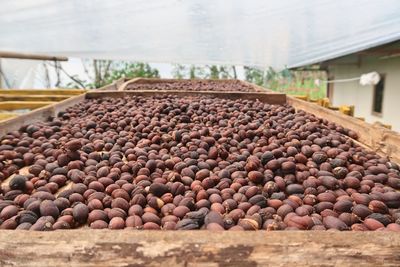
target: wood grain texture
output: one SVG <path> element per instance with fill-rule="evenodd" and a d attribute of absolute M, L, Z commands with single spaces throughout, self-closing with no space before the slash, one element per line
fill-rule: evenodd
<path fill-rule="evenodd" d="M 316 116 L 338 124 L 344 127 L 355 131 L 359 137 L 358 141 L 369 147 L 372 150 L 378 153 L 378 154 L 387 156 L 396 163 L 400 163 L 400 134 L 386 128 L 380 126 L 367 123 L 356 118 L 333 111 L 309 102 L 304 101 L 293 97 L 287 96 L 287 102 L 297 110 L 303 110 L 313 114 Z"/>
<path fill-rule="evenodd" d="M 144 96 L 171 95 L 176 95 L 181 97 L 190 96 L 204 96 L 220 98 L 235 99 L 242 99 L 257 100 L 261 101 L 265 103 L 274 104 L 286 104 L 286 95 L 279 93 L 272 93 L 248 92 L 221 92 L 199 91 L 184 91 L 166 90 L 164 91 L 160 90 L 156 91 L 150 90 L 135 90 L 133 91 L 92 91 L 87 93 L 85 97 L 90 98 L 113 97 L 123 97 L 131 95 Z"/>
<path fill-rule="evenodd" d="M 123 266 L 295 266 L 400 266 L 400 257 L 398 253 L 400 246 L 400 234 L 385 232 L 332 232 L 328 231 L 318 232 L 309 231 L 279 232 L 227 232 L 183 231 L 88 230 L 66 230 L 51 232 L 0 231 L 0 266 L 7 266 Z"/>
<path fill-rule="evenodd" d="M 0 94 L 0 101 L 61 101 L 70 97 L 72 96 L 70 95 L 54 95 L 48 94 L 50 95 L 18 95 L 4 94 Z"/>

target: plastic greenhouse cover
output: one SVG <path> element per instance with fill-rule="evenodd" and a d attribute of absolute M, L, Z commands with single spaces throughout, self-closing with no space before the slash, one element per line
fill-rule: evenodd
<path fill-rule="evenodd" d="M 13 51 L 86 58 L 135 60 L 157 62 L 248 65 L 281 68 L 285 66 L 293 67 L 322 61 L 400 39 L 400 1 L 396 0 L 335 0 L 281 0 L 277 1 L 255 0 L 156 0 L 148 1 L 111 0 L 71 0 L 67 1 L 45 0 L 0 0 L 0 51 Z"/>

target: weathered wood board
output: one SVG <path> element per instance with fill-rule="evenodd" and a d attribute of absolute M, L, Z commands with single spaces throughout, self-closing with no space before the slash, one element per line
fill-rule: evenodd
<path fill-rule="evenodd" d="M 22 95 L 14 94 L 16 95 L 8 94 L 1 94 L 0 92 L 0 101 L 61 101 L 70 97 L 72 96 L 70 95 L 56 95 L 58 94 L 53 95 L 49 94 L 50 95 Z"/>
<path fill-rule="evenodd" d="M 326 231 L 238 232 L 228 231 L 224 232 L 192 231 L 161 231 L 111 230 L 62 230 L 51 232 L 0 231 L 0 266 L 39 266 L 43 267 L 64 266 L 199 266 L 341 266 L 400 266 L 400 234 L 388 232 L 338 232 Z"/>
<path fill-rule="evenodd" d="M 56 103 L 52 101 L 3 101 L 5 102 L 0 102 L 0 110 L 6 110 L 10 111 L 15 110 L 30 109 L 30 110 L 42 107 L 48 105 Z"/>

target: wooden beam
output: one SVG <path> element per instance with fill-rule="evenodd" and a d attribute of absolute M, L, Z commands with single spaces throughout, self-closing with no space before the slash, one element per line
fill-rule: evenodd
<path fill-rule="evenodd" d="M 6 51 L 0 51 L 0 58 L 8 58 L 21 59 L 38 60 L 42 60 L 61 61 L 68 61 L 68 57 L 54 56 L 42 55 L 38 54 L 22 53 Z"/>
<path fill-rule="evenodd" d="M 56 103 L 52 101 L 3 101 L 5 102 L 0 102 L 0 110 L 11 110 L 9 111 L 16 110 L 28 109 L 30 110 L 38 108 L 51 104 Z"/>
<path fill-rule="evenodd" d="M 0 101 L 60 101 L 68 98 L 72 96 L 70 95 L 19 95 L 1 94 L 0 92 Z"/>
<path fill-rule="evenodd" d="M 124 84 L 123 83 L 130 80 L 130 79 L 125 78 L 121 78 L 119 79 L 112 82 L 112 83 L 99 88 L 94 89 L 97 90 L 119 90 L 120 86 Z"/>
<path fill-rule="evenodd" d="M 324 231 L 240 232 L 179 231 L 94 230 L 60 230 L 52 232 L 9 231 L 5 230 L 0 231 L 0 262 L 2 266 L 39 266 L 44 267 L 63 266 L 167 266 L 301 266 L 400 266 L 400 259 L 398 255 L 400 244 L 400 235 L 392 232 L 342 232 Z"/>
<path fill-rule="evenodd" d="M 121 91 L 97 91 L 90 91 L 86 93 L 87 98 L 115 97 L 123 97 L 131 95 L 144 96 L 171 95 L 175 95 L 183 97 L 188 96 L 205 96 L 221 98 L 234 99 L 241 99 L 258 100 L 266 103 L 273 104 L 277 104 L 281 105 L 286 103 L 286 95 L 281 93 L 272 93 L 250 92 L 226 92 L 204 91 L 192 91 L 170 90 L 143 90 Z"/>

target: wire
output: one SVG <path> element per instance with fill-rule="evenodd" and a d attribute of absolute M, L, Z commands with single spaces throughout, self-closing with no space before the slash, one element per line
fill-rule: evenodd
<path fill-rule="evenodd" d="M 334 83 L 347 82 L 359 80 L 362 77 L 355 77 L 353 78 L 344 79 L 330 80 L 324 80 L 320 82 L 329 83 Z"/>

